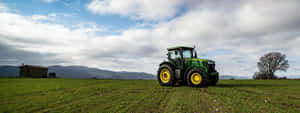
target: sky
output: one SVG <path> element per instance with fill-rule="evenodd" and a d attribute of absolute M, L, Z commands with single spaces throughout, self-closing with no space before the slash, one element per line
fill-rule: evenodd
<path fill-rule="evenodd" d="M 0 65 L 20 65 L 23 63 L 27 64 L 48 66 L 53 65 L 79 65 L 116 71 L 129 71 L 144 72 L 156 74 L 159 63 L 166 59 L 166 48 L 174 46 L 196 46 L 198 53 L 198 57 L 215 60 L 217 68 L 221 75 L 228 75 L 251 76 L 258 71 L 257 66 L 258 59 L 265 54 L 269 52 L 280 52 L 286 55 L 289 61 L 290 67 L 286 72 L 276 72 L 276 75 L 281 76 L 300 75 L 300 36 L 300 1 L 296 0 L 193 0 L 25 0 L 0 0 Z"/>

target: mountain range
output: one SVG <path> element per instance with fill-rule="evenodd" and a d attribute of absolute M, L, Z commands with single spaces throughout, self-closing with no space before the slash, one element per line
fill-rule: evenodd
<path fill-rule="evenodd" d="M 121 72 L 107 70 L 95 68 L 91 68 L 83 66 L 64 66 L 57 65 L 53 66 L 49 66 L 48 68 L 48 72 L 55 72 L 57 77 L 60 78 L 88 78 L 107 79 L 148 79 L 155 80 L 156 78 L 157 77 L 152 74 L 150 74 L 142 72 L 133 72 L 119 71 Z M 19 67 L 17 66 L 0 66 L 0 77 L 15 77 L 19 75 Z M 219 79 L 227 80 L 230 79 L 252 79 L 252 77 L 246 76 L 226 75 L 221 75 Z M 288 78 L 294 79 L 295 78 L 299 78 L 299 75 L 290 75 L 292 76 L 288 76 Z"/>
<path fill-rule="evenodd" d="M 228 75 L 222 75 L 218 78 L 224 80 L 237 79 L 241 79 L 239 80 L 244 79 L 253 79 L 251 77 L 247 76 L 242 76 Z"/>
<path fill-rule="evenodd" d="M 156 79 L 156 77 L 154 75 L 142 72 L 129 72 L 123 71 L 119 72 L 107 70 L 99 69 L 95 68 L 91 68 L 82 66 L 62 66 L 57 65 L 53 66 L 49 66 L 48 68 L 48 72 L 55 72 L 57 77 L 60 78 L 88 78 L 107 79 Z M 0 77 L 15 77 L 19 75 L 19 67 L 17 66 L 0 66 Z"/>

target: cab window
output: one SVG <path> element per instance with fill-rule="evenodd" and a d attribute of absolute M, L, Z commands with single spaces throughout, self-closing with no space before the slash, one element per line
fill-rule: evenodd
<path fill-rule="evenodd" d="M 188 50 L 190 49 L 186 50 L 183 50 L 183 58 L 192 58 L 192 50 Z"/>
<path fill-rule="evenodd" d="M 171 51 L 169 51 L 170 57 L 170 59 L 176 60 L 174 59 L 180 58 L 180 52 L 177 50 L 173 50 Z M 177 55 L 176 52 L 176 51 L 177 51 Z"/>

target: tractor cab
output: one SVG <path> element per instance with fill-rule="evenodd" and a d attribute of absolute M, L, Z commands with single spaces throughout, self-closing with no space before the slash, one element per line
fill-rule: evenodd
<path fill-rule="evenodd" d="M 192 86 L 200 86 L 200 87 L 208 85 L 214 85 L 217 83 L 218 79 L 218 73 L 215 69 L 215 62 L 211 60 L 197 58 L 197 53 L 195 50 L 195 48 L 182 46 L 179 46 L 175 47 L 167 48 L 168 51 L 167 56 L 167 60 L 162 62 L 158 71 L 158 80 L 161 86 L 170 86 L 174 85 L 177 81 L 185 81 Z M 195 73 L 197 74 L 192 74 Z"/>
<path fill-rule="evenodd" d="M 194 52 L 194 48 L 186 47 L 174 47 L 172 48 L 168 48 L 168 58 L 172 59 L 181 58 L 179 59 L 190 58 L 197 58 L 197 55 L 195 51 Z"/>
<path fill-rule="evenodd" d="M 194 48 L 188 47 L 174 47 L 166 49 L 168 50 L 168 60 L 169 60 L 175 63 L 175 64 L 177 68 L 182 68 L 180 69 L 184 68 L 185 60 L 188 59 L 193 58 L 197 58 L 197 54 L 194 50 Z"/>

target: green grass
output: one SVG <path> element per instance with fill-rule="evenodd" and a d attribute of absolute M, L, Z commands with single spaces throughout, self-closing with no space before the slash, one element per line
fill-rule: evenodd
<path fill-rule="evenodd" d="M 205 88 L 192 88 L 187 86 L 165 87 L 160 87 L 157 81 L 149 80 L 106 80 L 84 79 L 38 79 L 0 78 L 0 112 L 86 112 L 205 112 L 209 113 L 214 112 L 225 112 L 229 113 L 234 112 L 243 112 L 241 113 L 254 112 L 285 112 L 283 113 L 291 112 L 300 113 L 300 80 L 270 80 L 266 81 L 244 80 L 221 80 L 217 86 Z"/>

